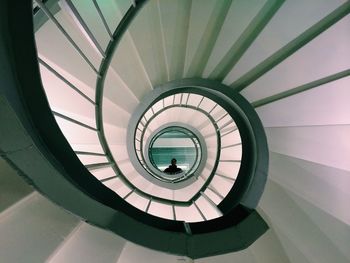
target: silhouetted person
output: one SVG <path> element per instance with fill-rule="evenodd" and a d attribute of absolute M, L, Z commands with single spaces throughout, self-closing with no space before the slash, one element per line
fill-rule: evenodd
<path fill-rule="evenodd" d="M 174 157 L 171 161 L 171 165 L 169 165 L 169 167 L 164 170 L 164 172 L 170 174 L 174 174 L 181 173 L 182 171 L 182 169 L 177 167 L 176 163 L 177 161 Z"/>

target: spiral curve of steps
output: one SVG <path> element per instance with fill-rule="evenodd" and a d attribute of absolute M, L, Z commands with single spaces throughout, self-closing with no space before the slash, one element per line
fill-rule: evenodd
<path fill-rule="evenodd" d="M 195 1 L 119 1 L 46 1 L 45 5 L 92 64 L 87 63 L 57 27 L 39 8 L 34 18 L 35 37 L 42 84 L 55 119 L 69 143 L 85 167 L 101 182 L 134 206 L 153 215 L 171 220 L 180 218 L 189 223 L 217 217 L 216 209 L 204 212 L 213 203 L 200 203 L 191 206 L 191 211 L 183 211 L 187 219 L 176 208 L 141 199 L 135 190 L 123 184 L 115 171 L 120 171 L 141 188 L 174 201 L 173 190 L 166 190 L 151 184 L 134 170 L 127 149 L 128 124 L 135 110 L 149 93 L 168 82 L 185 79 L 206 79 L 223 84 L 233 91 L 238 92 L 254 107 L 261 120 L 267 136 L 270 160 L 266 186 L 257 210 L 270 228 L 253 244 L 241 251 L 193 260 L 185 257 L 169 255 L 144 248 L 141 240 L 134 240 L 138 245 L 85 223 L 86 218 L 73 215 L 52 204 L 46 198 L 19 180 L 15 173 L 26 176 L 26 157 L 32 148 L 23 141 L 13 142 L 16 133 L 10 141 L 1 141 L 1 179 L 4 198 L 1 202 L 0 233 L 8 238 L 0 238 L 0 262 L 133 262 L 146 260 L 156 262 L 350 262 L 350 256 L 347 246 L 350 236 L 349 220 L 350 148 L 348 140 L 350 111 L 347 100 L 349 96 L 350 18 L 350 1 L 271 1 Z M 167 119 L 196 126 L 193 120 L 197 120 L 197 128 L 207 128 L 210 135 L 216 129 L 190 114 L 185 107 L 175 108 L 159 118 L 151 129 L 157 129 Z M 228 181 L 234 169 L 230 161 L 217 169 L 222 176 L 200 202 L 213 201 L 218 204 Z M 113 32 L 129 14 L 130 10 L 137 10 L 137 14 L 121 32 L 113 55 L 104 53 L 116 37 Z M 2 119 L 17 110 L 5 88 L 1 95 Z M 92 224 L 101 211 L 95 206 L 89 212 Z M 23 12 L 6 3 L 5 12 Z M 208 166 L 216 155 L 208 150 Z M 70 208 L 54 199 L 55 204 L 77 211 L 80 207 Z M 1 134 L 9 134 L 12 127 L 1 129 Z M 234 159 L 231 152 L 227 152 L 224 160 Z M 40 192 L 45 192 L 40 184 L 33 183 Z M 14 246 L 23 247 L 21 253 L 15 252 Z M 192 105 L 198 105 L 201 97 L 197 96 Z M 233 141 L 225 145 L 235 145 L 241 142 Z M 100 20 L 99 10 L 107 21 Z M 218 111 L 215 120 L 224 115 Z M 56 187 L 52 176 L 52 192 Z M 107 59 L 106 68 L 99 68 Z M 200 252 L 191 258 L 203 257 Z M 101 141 L 102 132 L 107 149 Z M 109 203 L 108 196 L 101 202 Z M 33 242 L 28 242 L 28 236 L 33 237 Z M 222 124 L 228 123 L 224 116 Z M 207 141 L 209 150 L 212 142 Z"/>

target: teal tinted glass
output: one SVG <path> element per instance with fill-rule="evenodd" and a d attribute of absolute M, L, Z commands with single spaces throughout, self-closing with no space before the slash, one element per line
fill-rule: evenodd
<path fill-rule="evenodd" d="M 200 157 L 200 147 L 197 138 L 190 131 L 180 128 L 175 129 L 168 129 L 159 133 L 152 142 L 150 146 L 149 153 L 150 161 L 158 170 L 163 171 L 171 164 L 171 160 L 175 158 L 177 161 L 176 165 L 180 168 L 185 172 L 186 172 L 192 169 L 198 161 Z"/>

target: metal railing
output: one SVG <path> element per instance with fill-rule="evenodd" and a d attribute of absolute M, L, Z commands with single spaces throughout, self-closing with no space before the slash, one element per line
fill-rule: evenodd
<path fill-rule="evenodd" d="M 138 188 L 124 175 L 113 158 L 105 137 L 102 122 L 102 114 L 103 82 L 115 47 L 130 21 L 131 20 L 127 20 L 129 11 L 140 7 L 139 5 L 131 5 L 128 12 L 126 13 L 113 34 L 97 2 L 93 0 L 93 4 L 104 26 L 109 38 L 109 44 L 104 50 L 97 39 L 94 35 L 80 14 L 79 11 L 70 0 L 62 0 L 63 5 L 69 12 L 86 38 L 91 46 L 101 58 L 99 68 L 88 57 L 51 12 L 41 0 L 34 0 L 40 8 L 54 24 L 74 49 L 96 75 L 96 80 L 97 86 L 94 100 L 82 91 L 54 67 L 42 57 L 39 57 L 39 63 L 74 91 L 77 95 L 85 100 L 95 108 L 95 116 L 90 117 L 95 120 L 95 127 L 81 121 L 65 114 L 54 110 L 52 112 L 55 117 L 71 123 L 81 128 L 92 131 L 99 139 L 101 151 L 85 151 L 78 149 L 73 149 L 78 156 L 94 156 L 105 157 L 107 161 L 87 164 L 84 166 L 91 172 L 108 167 L 114 170 L 114 174 L 99 180 L 104 184 L 113 180 L 121 180 L 123 184 L 127 186 L 130 191 L 120 197 L 127 201 L 134 194 L 140 195 L 148 200 L 148 202 L 144 212 L 148 213 L 153 202 L 169 205 L 172 209 L 173 220 L 177 220 L 178 216 L 176 212 L 176 206 L 187 207 L 194 206 L 203 220 L 207 220 L 205 213 L 196 202 L 199 198 L 203 198 L 221 215 L 220 209 L 218 209 L 217 204 L 205 191 L 210 191 L 216 195 L 222 200 L 225 196 L 211 184 L 212 180 L 214 176 L 225 178 L 231 188 L 234 183 L 235 179 L 228 176 L 217 173 L 216 169 L 220 163 L 229 162 L 239 162 L 239 160 L 222 160 L 218 158 L 215 162 L 214 168 L 208 178 L 202 178 L 205 182 L 203 185 L 193 197 L 186 201 L 179 201 L 162 198 Z M 140 120 L 138 128 L 142 135 L 140 138 L 135 137 L 135 147 L 135 151 L 139 151 L 140 162 L 147 171 L 151 172 L 144 159 L 143 152 L 143 146 L 145 132 L 150 122 L 160 113 L 174 107 L 187 108 L 200 112 L 206 115 L 216 130 L 213 135 L 207 135 L 207 137 L 213 136 L 217 137 L 218 156 L 220 156 L 220 151 L 225 148 L 238 147 L 240 143 L 232 144 L 221 147 L 221 142 L 222 138 L 234 132 L 238 131 L 237 127 L 230 127 L 233 121 L 226 122 L 222 125 L 219 125 L 220 121 L 224 120 L 228 113 L 226 113 L 216 119 L 211 115 L 219 105 L 215 104 L 209 111 L 203 108 L 204 95 L 197 105 L 190 105 L 191 93 L 180 93 L 180 103 L 175 103 L 175 95 L 173 95 L 173 104 L 166 106 L 164 98 L 162 101 L 162 108 L 156 112 L 153 106 L 149 108 L 153 115 L 152 119 L 145 116 Z M 194 169 L 187 174 L 192 174 Z M 182 179 L 187 179 L 185 175 Z"/>
<path fill-rule="evenodd" d="M 149 162 L 145 161 L 147 157 L 143 154 L 149 150 L 147 146 L 143 142 L 149 140 L 145 134 L 154 119 L 162 113 L 175 108 L 187 108 L 205 115 L 210 120 L 206 125 L 210 124 L 214 126 L 215 133 L 214 134 L 217 138 L 217 151 L 218 151 L 216 163 L 213 167 L 211 174 L 208 178 L 202 178 L 205 182 L 191 201 L 189 205 L 193 205 L 201 213 L 203 213 L 197 205 L 195 201 L 200 197 L 203 197 L 212 207 L 218 211 L 217 205 L 208 195 L 204 193 L 206 190 L 212 192 L 221 200 L 225 198 L 224 194 L 223 194 L 210 183 L 215 175 L 222 178 L 231 186 L 235 183 L 235 178 L 217 173 L 217 168 L 220 163 L 233 162 L 240 162 L 240 159 L 219 159 L 220 151 L 229 148 L 240 147 L 242 142 L 227 144 L 221 148 L 221 139 L 226 136 L 235 132 L 238 132 L 238 128 L 234 125 L 234 121 L 232 119 L 228 121 L 224 119 L 226 117 L 230 118 L 229 114 L 225 112 L 221 114 L 216 119 L 212 114 L 216 109 L 221 108 L 217 103 L 213 102 L 214 105 L 209 109 L 206 109 L 202 104 L 205 97 L 202 96 L 198 104 L 192 105 L 189 103 L 191 95 L 193 96 L 197 94 L 185 93 L 176 93 L 160 100 L 154 102 L 142 115 L 139 119 L 134 138 L 134 148 L 139 162 L 145 170 L 152 174 L 152 169 L 148 166 Z M 180 100 L 175 100 L 175 96 L 180 96 Z M 213 135 L 209 134 L 204 137 L 210 137 Z M 169 101 L 171 103 L 165 103 L 165 100 Z M 205 217 L 201 216 L 204 221 Z M 148 115 L 152 117 L 147 118 Z"/>
<path fill-rule="evenodd" d="M 194 172 L 198 167 L 201 160 L 201 145 L 198 138 L 189 130 L 183 127 L 177 126 L 171 126 L 164 129 L 158 132 L 149 140 L 148 146 L 143 147 L 143 140 L 141 140 L 141 146 L 146 152 L 146 157 L 143 151 L 141 149 L 141 158 L 140 162 L 146 170 L 150 172 L 150 174 L 159 180 L 166 182 L 175 183 L 179 182 L 193 175 Z M 192 165 L 188 169 L 177 174 L 178 175 L 174 178 L 167 176 L 167 173 L 160 170 L 152 156 L 152 149 L 157 139 L 169 131 L 176 131 L 181 133 L 187 136 L 190 140 L 195 149 L 195 159 Z M 148 159 L 153 167 L 157 169 L 157 172 L 160 172 L 161 174 L 155 174 L 148 168 L 147 159 Z M 146 122 L 146 127 L 150 123 Z"/>

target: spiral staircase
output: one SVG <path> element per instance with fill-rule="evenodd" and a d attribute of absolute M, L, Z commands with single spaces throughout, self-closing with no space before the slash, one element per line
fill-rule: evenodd
<path fill-rule="evenodd" d="M 349 137 L 350 109 L 348 101 L 350 78 L 350 2 L 343 0 L 309 0 L 305 1 L 281 0 L 177 0 L 130 1 L 126 0 L 90 1 L 68 0 L 38 0 L 21 4 L 4 1 L 0 17 L 1 51 L 0 202 L 0 262 L 311 262 L 350 262 L 350 209 L 350 146 Z M 174 177 L 165 175 L 151 163 L 149 149 L 159 134 L 174 127 L 193 135 L 198 157 L 192 168 Z"/>

